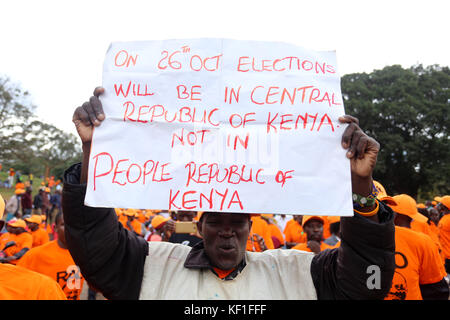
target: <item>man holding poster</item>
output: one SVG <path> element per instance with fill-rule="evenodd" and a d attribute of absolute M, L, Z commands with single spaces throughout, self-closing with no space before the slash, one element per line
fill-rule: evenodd
<path fill-rule="evenodd" d="M 392 210 L 376 199 L 371 178 L 380 145 L 359 128 L 357 119 L 344 114 L 333 55 L 316 53 L 279 44 L 237 42 L 220 40 L 217 45 L 206 45 L 199 39 L 187 43 L 172 41 L 113 44 L 108 51 L 104 68 L 104 87 L 97 88 L 90 100 L 75 110 L 73 120 L 83 145 L 83 161 L 66 170 L 63 201 L 68 247 L 74 259 L 88 282 L 110 299 L 382 299 L 389 290 L 394 270 L 394 230 Z M 269 250 L 262 253 L 245 252 L 251 225 L 250 213 L 270 213 L 275 211 L 302 214 L 342 215 L 341 224 L 342 243 L 339 248 L 315 254 L 294 250 Z M 113 207 L 134 207 L 138 208 L 204 211 L 197 226 L 204 240 L 192 248 L 164 242 L 148 243 L 124 229 L 118 222 Z M 224 136 L 226 141 L 224 149 L 236 151 L 240 148 L 250 156 L 231 165 L 215 153 L 209 157 L 201 152 L 209 146 L 217 146 Z M 261 159 L 251 161 L 251 155 L 257 154 L 262 126 L 264 135 L 276 138 L 269 155 L 284 156 L 265 168 Z M 173 146 L 178 145 L 189 152 L 182 157 L 173 155 Z M 169 97 L 170 92 L 176 92 L 174 100 Z"/>

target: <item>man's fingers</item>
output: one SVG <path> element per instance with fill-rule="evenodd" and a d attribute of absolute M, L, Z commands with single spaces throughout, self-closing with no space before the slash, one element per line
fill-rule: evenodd
<path fill-rule="evenodd" d="M 78 107 L 75 111 L 73 117 L 73 122 L 80 121 L 85 125 L 87 126 L 91 126 L 92 125 L 88 114 L 83 107 Z"/>
<path fill-rule="evenodd" d="M 359 129 L 359 128 L 354 122 L 350 122 L 350 123 L 345 130 L 342 136 L 342 140 L 341 141 L 343 148 L 348 149 L 352 145 L 352 141 L 353 137 L 355 131 Z"/>
<path fill-rule="evenodd" d="M 96 87 L 94 90 L 93 95 L 98 98 L 100 95 L 104 93 L 105 89 L 102 87 Z"/>
<path fill-rule="evenodd" d="M 367 136 L 363 135 L 364 136 L 361 136 L 356 147 L 356 153 L 358 158 L 360 159 L 364 158 L 365 151 L 367 147 L 369 140 Z"/>
<path fill-rule="evenodd" d="M 345 115 L 340 117 L 339 118 L 338 120 L 342 123 L 356 123 L 359 127 L 359 122 L 358 118 L 357 118 L 349 115 Z"/>
<path fill-rule="evenodd" d="M 101 102 L 98 97 L 94 96 L 92 96 L 89 101 L 95 113 L 97 119 L 101 121 L 105 120 L 105 116 L 103 112 L 103 108 Z"/>
<path fill-rule="evenodd" d="M 93 108 L 93 107 L 90 102 L 85 102 L 82 106 L 82 107 L 87 113 L 90 120 L 93 125 L 99 125 L 100 123 L 99 119 L 98 121 L 96 115 L 96 114 Z"/>

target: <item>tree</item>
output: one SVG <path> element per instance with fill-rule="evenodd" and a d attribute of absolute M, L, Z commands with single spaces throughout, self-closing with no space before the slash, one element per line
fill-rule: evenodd
<path fill-rule="evenodd" d="M 59 129 L 52 125 L 36 120 L 34 113 L 35 107 L 28 102 L 28 93 L 22 90 L 4 77 L 0 77 L 0 145 L 1 149 L 0 160 L 4 168 L 13 167 L 25 174 L 29 172 L 46 176 L 53 175 L 61 178 L 63 170 L 69 166 L 72 162 L 80 161 L 81 157 L 81 151 L 76 137 Z"/>
<path fill-rule="evenodd" d="M 47 177 L 51 175 L 61 177 L 64 170 L 71 164 L 78 161 L 81 161 L 81 152 L 78 139 L 72 134 L 67 133 L 59 129 L 52 125 L 41 122 L 35 119 L 27 128 L 26 131 L 25 140 L 28 141 L 28 148 L 26 154 L 30 155 L 28 163 L 30 168 L 37 161 L 43 168 L 44 176 Z M 26 163 L 28 160 L 22 160 Z"/>
<path fill-rule="evenodd" d="M 389 194 L 405 193 L 415 197 L 430 198 L 434 195 L 441 195 L 450 193 L 450 139 L 449 135 L 450 95 L 449 87 L 450 83 L 450 71 L 448 67 L 432 66 L 425 68 L 421 65 L 405 69 L 395 64 L 373 72 L 369 74 L 363 73 L 350 74 L 342 77 L 342 90 L 346 112 L 359 118 L 361 127 L 381 144 L 381 149 L 374 174 L 374 178 L 382 183 Z"/>
<path fill-rule="evenodd" d="M 1 163 L 8 163 L 8 162 L 18 158 L 22 153 L 23 143 L 23 128 L 29 124 L 35 108 L 28 100 L 29 96 L 28 92 L 22 90 L 16 85 L 12 84 L 8 77 L 0 76 L 0 151 L 1 149 L 0 157 Z"/>

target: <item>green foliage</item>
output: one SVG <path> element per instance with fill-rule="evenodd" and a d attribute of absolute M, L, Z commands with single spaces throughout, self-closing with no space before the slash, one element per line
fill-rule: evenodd
<path fill-rule="evenodd" d="M 68 167 L 71 163 L 81 160 L 81 151 L 76 137 L 61 130 L 52 125 L 44 123 L 35 119 L 34 112 L 35 107 L 29 104 L 28 99 L 28 93 L 23 91 L 16 86 L 10 83 L 9 79 L 0 76 L 0 149 L 1 147 L 0 160 L 5 171 L 12 167 L 23 174 L 33 173 L 35 176 L 42 175 L 53 175 L 58 178 L 62 177 L 63 170 Z"/>
<path fill-rule="evenodd" d="M 449 126 L 450 104 L 450 71 L 448 67 L 430 66 L 426 68 L 420 65 L 405 69 L 397 65 L 393 65 L 369 74 L 363 73 L 352 74 L 342 77 L 342 92 L 347 113 L 359 118 L 361 128 L 381 144 L 381 149 L 374 174 L 374 178 L 382 183 L 389 194 L 406 193 L 414 197 L 420 195 L 419 200 L 430 199 L 435 195 L 450 194 L 450 147 Z"/>

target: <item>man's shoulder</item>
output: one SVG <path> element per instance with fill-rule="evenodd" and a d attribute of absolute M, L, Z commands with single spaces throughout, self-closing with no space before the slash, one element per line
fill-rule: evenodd
<path fill-rule="evenodd" d="M 150 241 L 149 243 L 148 241 L 149 252 L 149 256 L 154 255 L 165 255 L 170 256 L 174 254 L 188 254 L 192 248 L 188 246 L 181 244 L 177 243 L 173 243 L 162 241 Z"/>
<path fill-rule="evenodd" d="M 422 232 L 403 227 L 397 227 L 396 226 L 395 231 L 398 236 L 403 238 L 409 245 L 414 246 L 425 247 L 434 245 L 432 240 L 430 236 Z"/>
<path fill-rule="evenodd" d="M 438 226 L 444 226 L 449 227 L 450 225 L 450 214 L 447 214 L 443 216 L 438 223 Z"/>
<path fill-rule="evenodd" d="M 263 252 L 253 252 L 247 251 L 247 259 L 248 263 L 256 262 L 275 261 L 275 262 L 288 263 L 287 261 L 297 261 L 301 263 L 310 263 L 315 255 L 311 252 L 289 249 L 270 249 L 272 250 L 267 250 Z"/>

